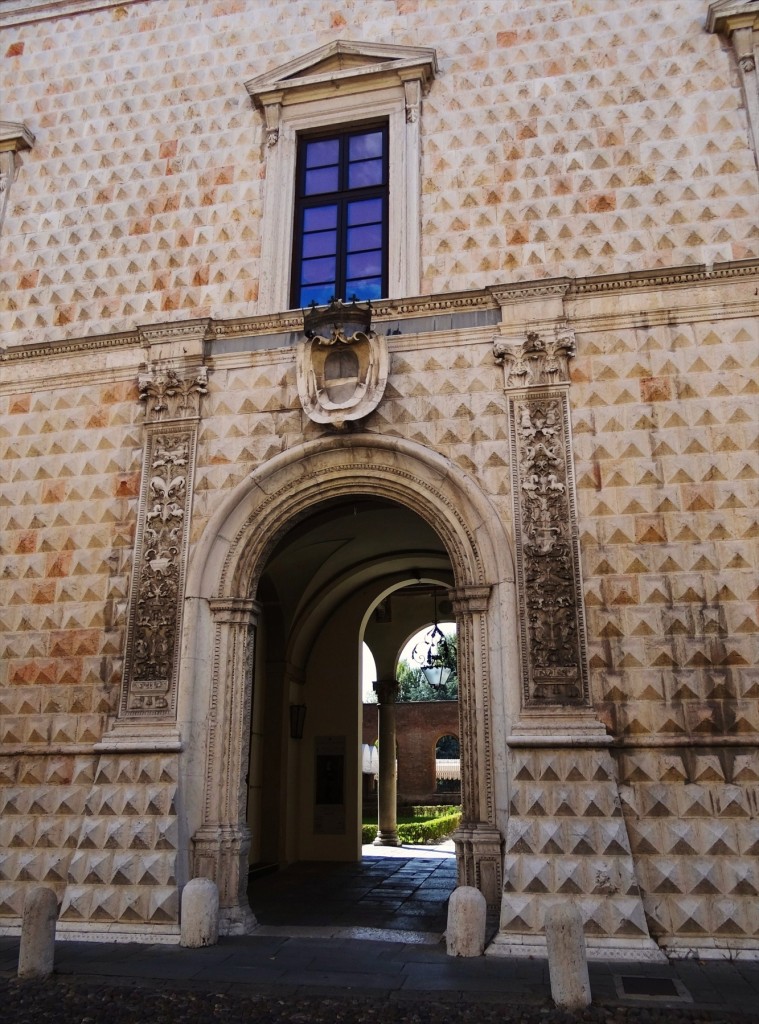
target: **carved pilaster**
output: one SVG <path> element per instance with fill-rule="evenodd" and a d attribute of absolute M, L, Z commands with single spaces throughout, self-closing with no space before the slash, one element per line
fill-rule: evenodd
<path fill-rule="evenodd" d="M 246 780 L 249 757 L 255 627 L 260 606 L 252 599 L 230 598 L 211 601 L 215 632 L 211 700 L 207 722 L 207 770 L 205 783 L 202 825 L 193 837 L 193 874 L 213 879 L 219 888 L 220 902 L 220 928 L 224 934 L 248 933 L 257 924 L 247 902 L 248 858 L 250 847 L 250 833 L 246 820 Z"/>
<path fill-rule="evenodd" d="M 494 356 L 504 367 L 504 385 L 508 395 L 518 593 L 520 605 L 520 639 L 523 679 L 523 707 L 538 707 L 550 704 L 589 706 L 585 636 L 568 395 L 569 361 L 575 350 L 573 332 L 561 323 L 550 338 L 531 333 L 522 341 L 494 340 Z"/>
<path fill-rule="evenodd" d="M 456 846 L 459 884 L 475 886 L 481 890 L 490 906 L 497 906 L 501 889 L 501 837 L 495 823 L 492 735 L 492 716 L 486 618 L 491 590 L 491 586 L 471 586 L 449 590 L 449 595 L 457 621 L 459 679 L 469 684 L 460 686 L 459 701 L 461 761 L 462 824 L 453 837 Z"/>
<path fill-rule="evenodd" d="M 140 399 L 146 403 L 145 441 L 124 672 L 119 718 L 144 720 L 173 719 L 176 711 L 179 642 L 192 495 L 196 437 L 200 398 L 207 390 L 207 378 L 204 366 L 183 373 L 170 367 L 139 375 Z"/>

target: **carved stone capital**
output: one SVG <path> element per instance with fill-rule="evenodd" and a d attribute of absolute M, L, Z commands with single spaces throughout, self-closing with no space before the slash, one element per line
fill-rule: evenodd
<path fill-rule="evenodd" d="M 146 422 L 158 422 L 175 419 L 197 419 L 200 414 L 200 397 L 207 393 L 208 376 L 206 366 L 199 366 L 184 371 L 171 367 L 155 367 L 147 369 L 138 376 L 139 399 L 146 403 Z"/>
<path fill-rule="evenodd" d="M 555 326 L 553 338 L 537 332 L 528 332 L 524 340 L 514 340 L 497 336 L 492 343 L 495 361 L 504 367 L 504 389 L 521 389 L 537 386 L 550 386 L 569 382 L 569 361 L 575 354 L 576 348 L 574 331 L 565 322 Z"/>
<path fill-rule="evenodd" d="M 487 611 L 492 587 L 488 586 L 474 586 L 455 588 L 448 591 L 448 596 L 452 603 L 455 615 L 469 615 Z"/>
<path fill-rule="evenodd" d="M 372 685 L 377 696 L 379 705 L 395 704 L 397 698 L 399 687 L 398 682 L 394 679 L 378 680 Z"/>
<path fill-rule="evenodd" d="M 234 597 L 212 599 L 209 603 L 210 609 L 215 622 L 219 624 L 227 624 L 248 627 L 257 623 L 261 608 L 260 604 L 253 599 Z"/>

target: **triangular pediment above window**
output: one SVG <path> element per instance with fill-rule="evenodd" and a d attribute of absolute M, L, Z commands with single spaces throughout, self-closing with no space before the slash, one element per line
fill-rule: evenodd
<path fill-rule="evenodd" d="M 258 107 L 268 103 L 309 98 L 309 93 L 317 94 L 328 82 L 332 88 L 363 88 L 376 79 L 384 77 L 401 81 L 418 80 L 425 93 L 438 70 L 435 49 L 339 40 L 328 44 L 277 67 L 245 83 L 247 90 Z"/>

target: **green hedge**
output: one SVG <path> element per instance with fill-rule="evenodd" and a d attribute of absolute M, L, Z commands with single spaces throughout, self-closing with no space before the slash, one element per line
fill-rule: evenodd
<path fill-rule="evenodd" d="M 442 839 L 453 831 L 459 826 L 461 815 L 459 811 L 431 819 L 398 825 L 398 834 L 401 844 L 432 844 Z M 362 825 L 362 844 L 372 844 L 377 834 L 377 825 Z"/>
<path fill-rule="evenodd" d="M 421 819 L 434 818 L 460 812 L 460 806 L 448 804 L 440 804 L 436 805 L 413 805 L 409 808 L 411 816 L 416 819 Z M 400 808 L 399 813 L 403 812 L 406 808 Z"/>

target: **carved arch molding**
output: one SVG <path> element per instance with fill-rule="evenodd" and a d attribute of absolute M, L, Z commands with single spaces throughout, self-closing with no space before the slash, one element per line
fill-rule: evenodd
<path fill-rule="evenodd" d="M 188 578 L 186 634 L 197 647 L 184 662 L 180 690 L 180 719 L 185 701 L 194 700 L 192 717 L 206 723 L 204 795 L 198 802 L 197 826 L 193 835 L 193 872 L 219 881 L 223 926 L 228 933 L 247 929 L 244 885 L 249 840 L 243 799 L 250 723 L 250 670 L 258 605 L 251 599 L 271 548 L 294 523 L 323 501 L 365 493 L 395 501 L 417 513 L 437 531 L 451 558 L 455 582 L 451 595 L 458 618 L 461 667 L 460 711 L 462 744 L 462 830 L 457 837 L 460 883 L 478 886 L 495 906 L 501 890 L 501 838 L 496 822 L 492 678 L 502 678 L 504 667 L 490 665 L 491 651 L 515 647 L 517 638 L 499 635 L 515 626 L 514 571 L 506 533 L 494 509 L 468 478 L 445 459 L 412 443 L 366 435 L 326 438 L 303 445 L 276 458 L 240 484 L 207 527 Z M 505 622 L 499 610 L 510 609 Z M 500 587 L 497 601 L 490 594 Z"/>

